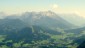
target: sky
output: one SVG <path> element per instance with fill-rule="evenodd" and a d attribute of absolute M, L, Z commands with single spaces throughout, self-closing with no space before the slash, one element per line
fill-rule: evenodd
<path fill-rule="evenodd" d="M 16 14 L 29 11 L 29 12 L 32 11 L 46 11 L 50 10 L 55 12 L 58 13 L 71 13 L 69 14 L 75 13 L 82 16 L 85 16 L 85 0 L 0 0 L 0 12 L 4 12 L 8 14 Z"/>

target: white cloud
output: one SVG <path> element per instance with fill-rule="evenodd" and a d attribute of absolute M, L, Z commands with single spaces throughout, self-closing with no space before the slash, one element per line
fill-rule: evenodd
<path fill-rule="evenodd" d="M 62 14 L 76 14 L 80 16 L 85 17 L 85 12 L 84 14 L 85 10 L 83 13 L 81 10 L 77 9 L 73 8 L 75 9 L 69 8 L 63 8 L 57 4 L 51 4 L 50 6 L 50 10 L 51 10 L 57 13 Z"/>
<path fill-rule="evenodd" d="M 56 4 L 52 4 L 51 7 L 53 9 L 57 9 L 59 6 Z"/>
<path fill-rule="evenodd" d="M 74 11 L 75 14 L 80 15 L 81 15 L 79 11 Z"/>

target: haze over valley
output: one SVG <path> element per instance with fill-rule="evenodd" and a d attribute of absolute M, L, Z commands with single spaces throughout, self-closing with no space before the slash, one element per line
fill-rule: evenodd
<path fill-rule="evenodd" d="M 85 10 L 84 8 L 85 8 L 84 4 L 85 6 L 84 0 L 74 0 L 76 1 L 72 0 L 68 0 L 70 1 L 65 0 L 61 1 L 62 0 L 49 0 L 51 1 L 47 0 L 6 0 L 8 1 L 3 0 L 5 1 L 0 1 L 0 8 L 1 6 L 0 13 L 0 48 L 85 48 L 85 12 L 84 14 Z"/>

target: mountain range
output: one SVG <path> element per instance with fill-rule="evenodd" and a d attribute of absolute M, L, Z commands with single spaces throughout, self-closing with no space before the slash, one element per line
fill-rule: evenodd
<path fill-rule="evenodd" d="M 26 12 L 22 14 L 18 15 L 14 15 L 4 16 L 3 19 L 1 17 L 0 22 L 0 47 L 3 48 L 1 47 L 10 48 L 35 48 L 33 47 L 38 48 L 56 48 L 54 47 L 59 48 L 69 48 L 76 47 L 83 42 L 85 38 L 84 37 L 85 33 L 84 35 L 85 30 L 84 32 L 85 29 L 84 24 L 85 22 L 83 20 L 85 19 L 77 15 L 73 14 L 73 15 L 71 14 L 67 15 L 57 14 L 51 11 L 46 11 L 44 12 Z M 82 21 L 84 22 L 81 22 Z M 81 24 L 78 24 L 79 23 Z"/>
<path fill-rule="evenodd" d="M 59 16 L 71 23 L 78 26 L 83 26 L 81 27 L 85 26 L 85 18 L 79 15 L 75 14 L 60 14 Z"/>

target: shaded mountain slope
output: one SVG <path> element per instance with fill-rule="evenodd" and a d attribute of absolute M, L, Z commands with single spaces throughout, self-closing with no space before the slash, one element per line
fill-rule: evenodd
<path fill-rule="evenodd" d="M 74 29 L 66 30 L 66 32 L 71 32 L 77 34 L 82 33 L 82 31 L 85 31 L 85 27 L 81 27 L 81 28 Z"/>
<path fill-rule="evenodd" d="M 16 33 L 17 30 L 21 30 L 23 28 L 27 26 L 27 24 L 26 24 L 20 20 L 18 19 L 4 19 L 0 20 L 0 34 L 5 33 L 3 32 L 7 32 L 8 35 L 8 32 L 12 32 L 15 31 Z"/>
<path fill-rule="evenodd" d="M 85 48 L 85 41 L 81 43 L 77 48 Z"/>

